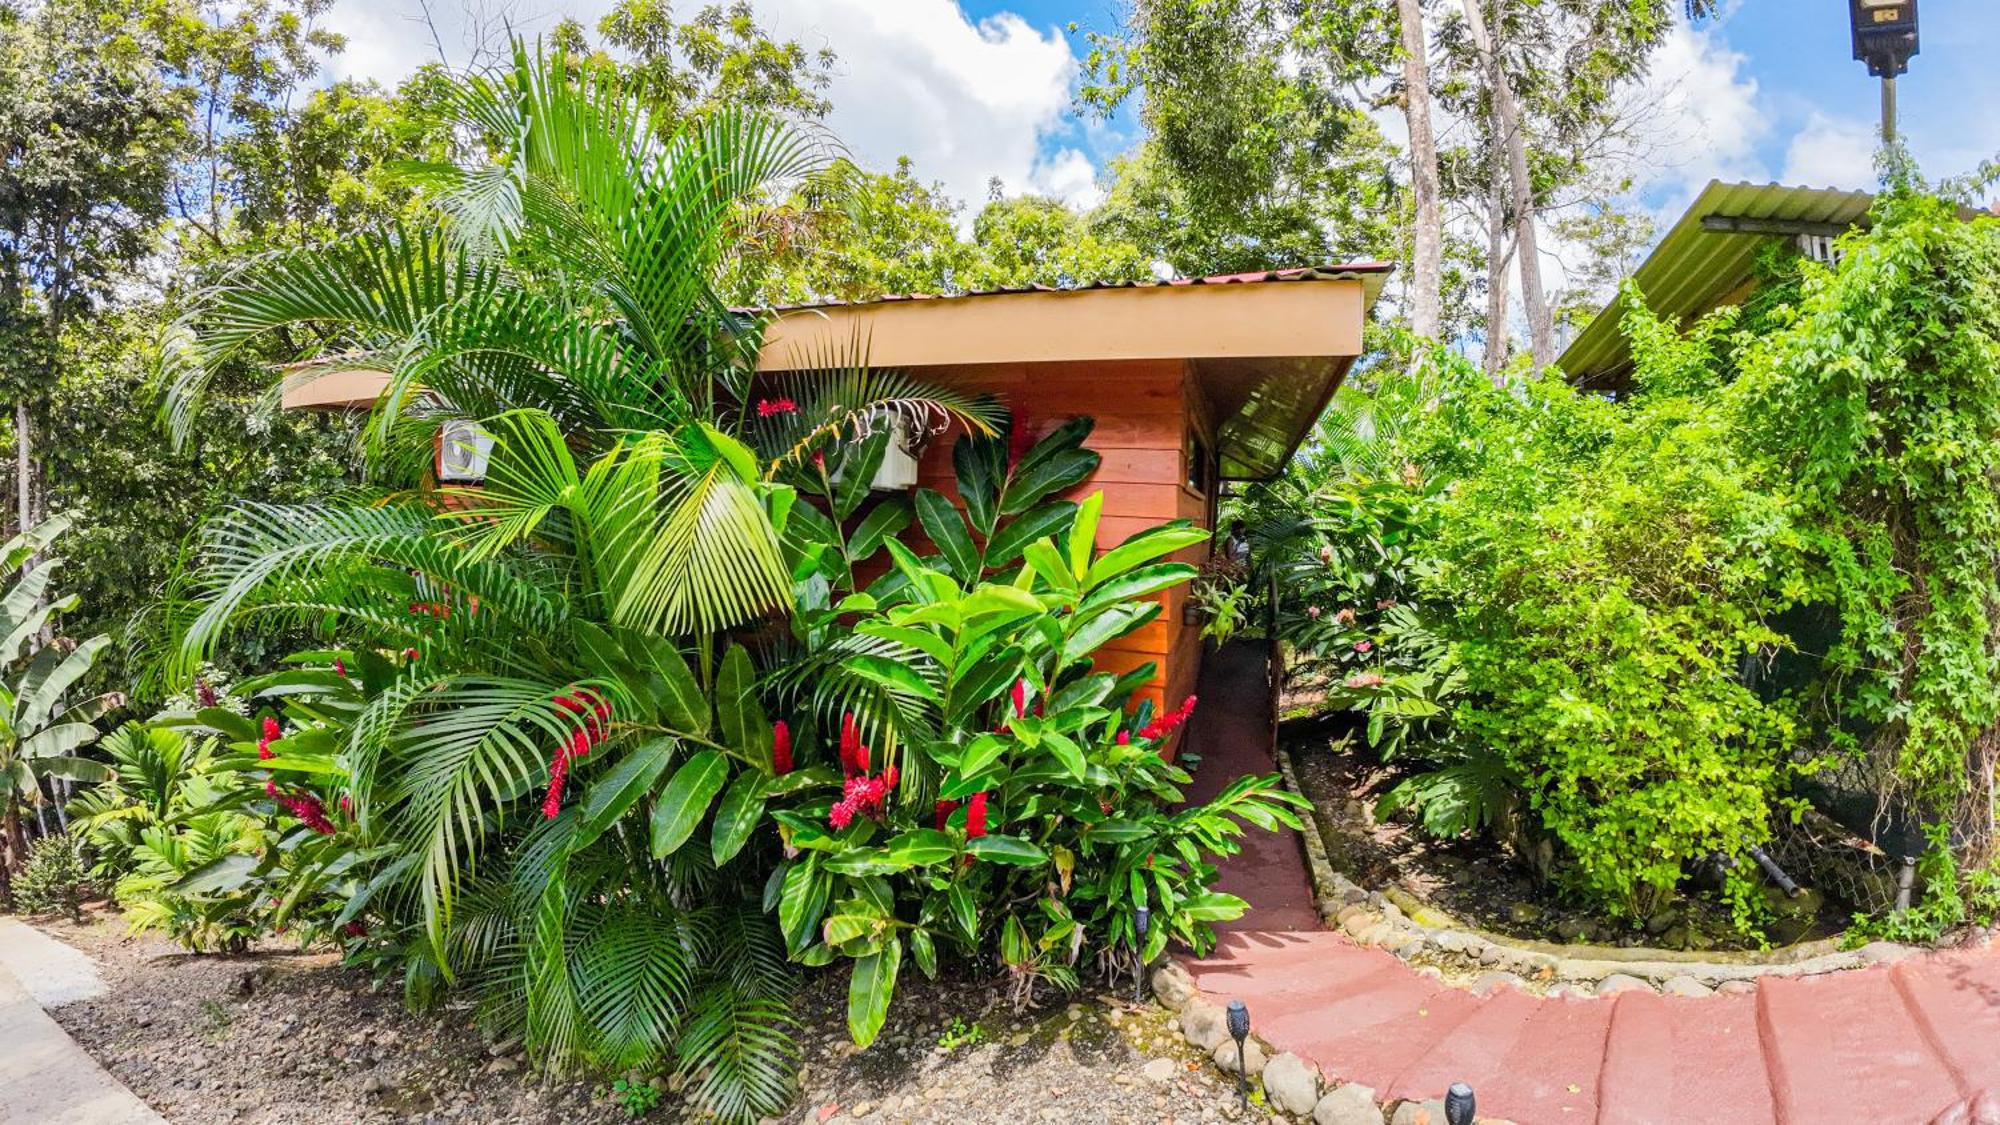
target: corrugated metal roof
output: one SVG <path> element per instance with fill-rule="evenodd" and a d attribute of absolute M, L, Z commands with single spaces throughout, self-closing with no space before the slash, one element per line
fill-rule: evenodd
<path fill-rule="evenodd" d="M 1728 232 L 1706 229 L 1703 220 L 1712 217 L 1850 226 L 1864 222 L 1873 200 L 1871 193 L 1833 189 L 1712 181 L 1632 276 L 1654 313 L 1688 323 L 1725 303 L 1753 279 L 1756 256 L 1767 243 L 1784 235 Z M 1619 326 L 1623 306 L 1616 298 L 1583 329 L 1557 362 L 1571 380 L 1593 385 L 1617 378 L 1630 363 L 1629 349 Z"/>
<path fill-rule="evenodd" d="M 1345 263 L 1159 280 L 1119 281 L 1098 281 L 1071 287 L 1040 285 L 973 290 L 952 294 L 892 294 L 855 301 L 833 300 L 778 306 L 777 312 L 907 301 L 942 301 L 1026 293 L 1074 293 L 1109 289 L 1166 288 L 1205 285 L 1334 280 L 1363 280 L 1367 285 L 1371 300 L 1378 295 L 1383 279 L 1395 268 L 1392 263 L 1377 261 L 1358 261 Z"/>

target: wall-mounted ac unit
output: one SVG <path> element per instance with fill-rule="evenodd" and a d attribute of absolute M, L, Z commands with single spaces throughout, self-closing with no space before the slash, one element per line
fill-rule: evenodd
<path fill-rule="evenodd" d="M 494 441 L 493 437 L 475 422 L 467 419 L 453 419 L 440 426 L 437 442 L 436 475 L 440 483 L 467 484 L 485 481 Z"/>
<path fill-rule="evenodd" d="M 871 483 L 871 489 L 879 491 L 906 490 L 915 486 L 918 480 L 918 461 L 910 450 L 908 421 L 898 414 L 886 419 L 891 431 L 881 464 Z"/>
<path fill-rule="evenodd" d="M 899 491 L 914 488 L 918 480 L 918 461 L 911 451 L 908 420 L 900 415 L 884 413 L 871 420 L 871 426 L 888 428 L 889 434 L 882 460 L 869 486 L 874 491 Z M 837 471 L 831 476 L 834 483 L 840 483 L 843 475 Z"/>

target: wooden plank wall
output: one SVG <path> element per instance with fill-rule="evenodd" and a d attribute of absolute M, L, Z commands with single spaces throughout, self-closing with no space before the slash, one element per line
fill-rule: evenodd
<path fill-rule="evenodd" d="M 1027 423 L 1038 437 L 1083 414 L 1097 422 L 1086 444 L 1103 458 L 1096 474 L 1065 495 L 1079 501 L 1095 490 L 1105 494 L 1096 547 L 1104 551 L 1138 532 L 1177 517 L 1211 528 L 1212 501 L 1186 486 L 1185 448 L 1190 424 L 1209 434 L 1209 416 L 1185 360 L 1139 360 L 1114 362 L 1003 364 L 916 369 L 923 378 L 968 391 L 994 394 L 1012 409 L 1025 412 Z M 1193 688 L 1201 660 L 1199 627 L 1181 625 L 1185 586 L 1161 594 L 1164 613 L 1147 627 L 1102 649 L 1098 667 L 1121 674 L 1150 661 L 1157 665 L 1156 676 L 1143 692 L 1159 708 L 1176 706 Z M 919 462 L 919 485 L 957 499 L 950 452 L 962 430 L 929 435 Z M 915 524 L 902 538 L 922 553 L 932 548 Z M 1210 549 L 1204 544 L 1181 552 L 1179 558 L 1199 566 Z"/>

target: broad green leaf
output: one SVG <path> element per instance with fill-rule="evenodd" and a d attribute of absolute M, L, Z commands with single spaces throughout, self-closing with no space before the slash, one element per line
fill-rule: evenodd
<path fill-rule="evenodd" d="M 706 750 L 693 756 L 677 770 L 656 802 L 652 819 L 652 853 L 655 858 L 663 858 L 681 847 L 699 824 L 727 778 L 728 764 L 722 753 L 715 750 Z"/>
<path fill-rule="evenodd" d="M 873 481 L 882 463 L 891 435 L 890 429 L 884 425 L 859 440 L 845 443 L 835 475 L 839 478 L 835 483 L 834 514 L 841 522 L 851 518 L 870 493 Z"/>
<path fill-rule="evenodd" d="M 1068 501 L 1056 501 L 1044 505 L 1014 519 L 999 530 L 989 542 L 985 554 L 985 567 L 996 570 L 1006 567 L 1019 557 L 1029 543 L 1046 538 L 1059 537 L 1072 525 L 1077 505 Z"/>
<path fill-rule="evenodd" d="M 1029 841 L 1014 836 L 988 835 L 968 842 L 966 850 L 981 859 L 1006 864 L 1029 866 L 1045 863 L 1049 859 L 1043 850 Z"/>
<path fill-rule="evenodd" d="M 954 919 L 961 935 L 967 942 L 977 942 L 977 906 L 969 889 L 963 883 L 953 883 L 947 891 L 947 901 Z"/>
<path fill-rule="evenodd" d="M 624 757 L 592 785 L 582 805 L 581 822 L 571 845 L 580 848 L 596 840 L 643 796 L 651 790 L 670 762 L 678 744 L 672 738 L 657 738 L 646 743 Z"/>
<path fill-rule="evenodd" d="M 1138 533 L 1105 553 L 1090 566 L 1084 582 L 1086 589 L 1093 589 L 1100 584 L 1133 568 L 1183 549 L 1208 542 L 1209 533 L 1184 521 L 1175 521 L 1170 524 Z"/>
<path fill-rule="evenodd" d="M 1102 491 L 1096 491 L 1080 503 L 1068 537 L 1068 560 L 1069 572 L 1073 577 L 1072 588 L 1085 577 L 1094 554 L 1096 532 L 1099 524 L 1104 499 Z"/>
<path fill-rule="evenodd" d="M 919 522 L 961 583 L 971 584 L 979 578 L 979 554 L 956 507 L 942 494 L 930 489 L 920 489 L 915 501 Z"/>
<path fill-rule="evenodd" d="M 866 1047 L 874 1041 L 882 1028 L 894 990 L 902 953 L 900 940 L 891 936 L 878 951 L 856 959 L 850 983 L 848 1011 L 848 1022 L 851 1038 L 856 1045 Z"/>
<path fill-rule="evenodd" d="M 883 848 L 890 858 L 905 866 L 926 866 L 949 860 L 957 854 L 957 846 L 951 834 L 933 829 L 914 829 L 891 839 Z"/>
<path fill-rule="evenodd" d="M 765 802 L 763 788 L 766 777 L 755 770 L 743 770 L 730 785 L 717 808 L 711 836 L 711 856 L 718 866 L 727 862 L 741 850 L 751 837 L 762 818 Z"/>
<path fill-rule="evenodd" d="M 814 855 L 801 862 L 796 862 L 786 869 L 778 900 L 778 913 L 781 931 L 786 939 L 788 951 L 795 956 L 809 945 L 815 937 L 831 891 L 830 880 L 817 869 L 818 856 Z"/>
<path fill-rule="evenodd" d="M 862 654 L 849 657 L 842 662 L 842 666 L 863 678 L 879 684 L 895 692 L 911 695 L 933 702 L 941 702 L 941 697 L 936 689 L 908 664 L 875 655 Z"/>
<path fill-rule="evenodd" d="M 928 979 L 935 980 L 937 976 L 937 962 L 934 942 L 928 930 L 920 927 L 911 930 L 909 936 L 912 956 L 920 970 Z"/>
<path fill-rule="evenodd" d="M 910 524 L 911 514 L 908 503 L 900 497 L 892 497 L 878 504 L 862 519 L 848 539 L 847 556 L 850 562 L 862 562 L 876 554 L 885 538 L 897 534 Z"/>
<path fill-rule="evenodd" d="M 741 644 L 732 644 L 725 655 L 717 675 L 716 690 L 716 711 L 725 744 L 751 761 L 768 760 L 770 728 L 755 694 L 755 673 L 747 650 Z"/>

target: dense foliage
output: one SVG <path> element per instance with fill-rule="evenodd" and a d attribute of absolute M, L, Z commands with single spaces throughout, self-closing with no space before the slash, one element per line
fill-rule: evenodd
<path fill-rule="evenodd" d="M 1636 291 L 1624 319 L 1636 366 L 1629 388 L 1612 400 L 1532 376 L 1498 386 L 1448 357 L 1409 371 L 1376 371 L 1326 419 L 1304 471 L 1247 498 L 1269 566 L 1285 572 L 1281 626 L 1332 703 L 1367 713 L 1367 738 L 1382 754 L 1422 763 L 1383 805 L 1416 808 L 1424 825 L 1445 836 L 1490 827 L 1570 891 L 1616 916 L 1641 921 L 1680 891 L 1712 854 L 1738 859 L 1725 879 L 1739 925 L 1758 921 L 1744 858 L 1802 798 L 1836 784 L 1863 790 L 1878 822 L 1912 823 L 1931 840 L 1920 909 L 1871 926 L 1922 934 L 1987 906 L 1960 893 L 1990 887 L 1996 585 L 1999 322 L 1991 296 L 2000 241 L 1990 220 L 1965 221 L 1951 204 L 1907 187 L 1883 197 L 1871 232 L 1849 236 L 1837 269 L 1791 262 L 1749 310 L 1724 312 L 1682 333 L 1648 315 Z"/>

